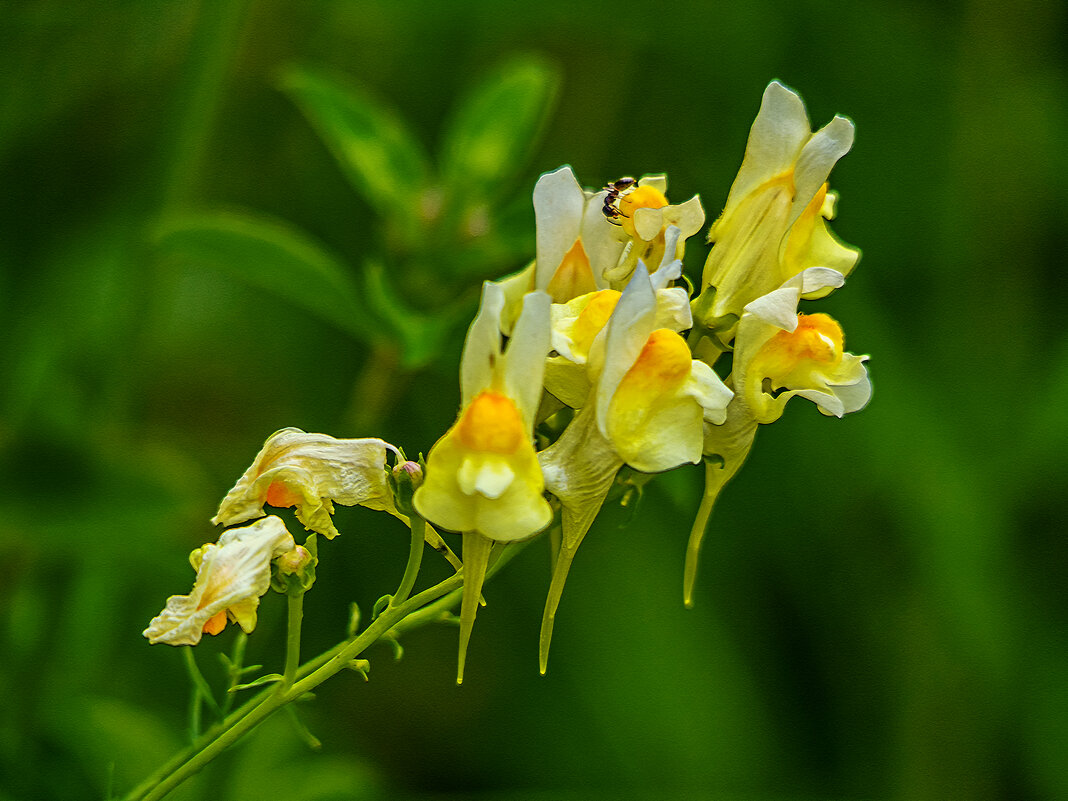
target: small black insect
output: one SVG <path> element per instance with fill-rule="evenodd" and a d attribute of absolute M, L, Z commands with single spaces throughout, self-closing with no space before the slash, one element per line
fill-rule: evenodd
<path fill-rule="evenodd" d="M 614 225 L 622 225 L 618 218 L 626 216 L 619 208 L 618 203 L 621 197 L 635 188 L 637 184 L 636 178 L 624 177 L 604 186 L 608 193 L 605 198 L 602 210 L 607 220 Z"/>

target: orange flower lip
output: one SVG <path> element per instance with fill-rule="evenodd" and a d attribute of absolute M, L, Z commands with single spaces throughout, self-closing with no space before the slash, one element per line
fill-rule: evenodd
<path fill-rule="evenodd" d="M 809 315 L 799 314 L 797 326 L 793 332 L 780 331 L 762 347 L 759 358 L 765 375 L 774 378 L 788 374 L 803 362 L 814 362 L 836 364 L 842 360 L 844 337 L 840 325 L 827 314 L 818 313 Z"/>
<path fill-rule="evenodd" d="M 506 455 L 514 454 L 527 439 L 521 416 L 513 401 L 508 397 L 498 392 L 484 391 L 475 397 L 465 411 L 457 427 L 457 432 L 463 445 L 471 450 Z"/>
<path fill-rule="evenodd" d="M 665 195 L 653 186 L 640 186 L 623 195 L 618 202 L 618 207 L 622 217 L 622 227 L 630 237 L 636 236 L 633 219 L 634 212 L 639 208 L 647 208 L 656 209 L 663 208 L 669 204 Z"/>

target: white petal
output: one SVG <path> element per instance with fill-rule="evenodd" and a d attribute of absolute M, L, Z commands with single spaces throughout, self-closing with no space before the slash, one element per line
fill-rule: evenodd
<path fill-rule="evenodd" d="M 482 296 L 479 310 L 469 329 L 465 342 L 461 364 L 461 383 L 462 407 L 466 408 L 474 397 L 490 385 L 495 367 L 501 355 L 501 342 L 500 323 L 505 300 L 503 288 L 488 281 L 483 284 Z"/>
<path fill-rule="evenodd" d="M 844 117 L 836 116 L 832 121 L 815 133 L 805 145 L 798 158 L 794 174 L 795 196 L 789 220 L 791 225 L 812 200 L 821 186 L 826 182 L 836 162 L 852 148 L 855 130 L 853 123 Z"/>
<path fill-rule="evenodd" d="M 681 276 L 683 263 L 675 256 L 681 232 L 677 226 L 669 225 L 665 231 L 665 243 L 664 256 L 656 271 L 650 275 L 650 280 L 654 289 L 662 289 Z"/>
<path fill-rule="evenodd" d="M 839 288 L 845 284 L 845 276 L 839 271 L 824 267 L 811 267 L 801 272 L 801 294 L 807 296 L 817 292 Z"/>
<path fill-rule="evenodd" d="M 550 314 L 551 298 L 544 292 L 538 291 L 527 294 L 524 299 L 522 312 L 517 322 L 504 359 L 503 373 L 505 393 L 516 403 L 528 431 L 532 429 L 534 417 L 541 398 L 545 358 L 549 354 L 551 337 Z"/>
<path fill-rule="evenodd" d="M 704 420 L 717 425 L 722 424 L 726 418 L 726 408 L 734 394 L 723 382 L 710 366 L 703 362 L 695 360 L 692 367 L 691 375 L 683 389 L 684 394 L 694 397 L 702 407 Z"/>
<path fill-rule="evenodd" d="M 638 186 L 647 186 L 655 189 L 661 193 L 666 195 L 668 187 L 668 180 L 666 174 L 663 173 L 659 174 L 652 174 L 644 176 L 638 181 Z"/>
<path fill-rule="evenodd" d="M 640 207 L 634 211 L 633 218 L 634 229 L 639 238 L 647 242 L 653 240 L 660 232 L 664 224 L 664 208 L 659 208 Z"/>
<path fill-rule="evenodd" d="M 536 226 L 536 288 L 545 289 L 557 268 L 580 234 L 583 214 L 586 203 L 586 196 L 569 166 L 563 166 L 555 171 L 543 174 L 536 184 L 533 195 Z"/>
<path fill-rule="evenodd" d="M 760 109 L 751 129 L 742 165 L 731 189 L 727 202 L 728 209 L 756 187 L 768 180 L 790 169 L 802 147 L 811 135 L 810 123 L 800 97 L 777 81 L 773 81 L 764 92 Z"/>
<path fill-rule="evenodd" d="M 606 420 L 610 401 L 624 375 L 633 366 L 655 325 L 656 307 L 656 298 L 645 266 L 640 261 L 630 281 L 624 290 L 603 332 L 604 336 L 604 361 L 597 384 L 596 395 L 598 429 L 607 437 Z"/>
<path fill-rule="evenodd" d="M 602 191 L 592 196 L 588 201 L 582 218 L 581 235 L 584 248 L 589 259 L 595 283 L 598 289 L 608 288 L 608 282 L 603 275 L 604 271 L 613 267 L 618 263 L 626 243 L 617 238 L 616 227 L 609 223 L 603 212 L 603 203 L 607 193 Z"/>
<path fill-rule="evenodd" d="M 800 298 L 802 281 L 799 276 L 795 276 L 778 289 L 771 292 L 745 305 L 744 312 L 754 316 L 765 322 L 787 331 L 791 332 L 797 328 L 797 306 Z"/>
<path fill-rule="evenodd" d="M 458 484 L 463 492 L 468 495 L 480 494 L 487 498 L 495 499 L 501 496 L 513 482 L 515 473 L 504 458 L 480 456 L 468 456 L 463 462 L 457 475 Z"/>

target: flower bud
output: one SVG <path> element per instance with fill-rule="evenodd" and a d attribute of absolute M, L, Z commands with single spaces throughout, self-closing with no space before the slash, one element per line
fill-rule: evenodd
<path fill-rule="evenodd" d="M 412 499 L 416 490 L 423 484 L 424 473 L 423 468 L 418 462 L 409 460 L 399 463 L 393 467 L 388 477 L 388 483 L 393 494 L 396 507 L 404 515 L 411 516 L 414 512 L 412 504 Z"/>
<path fill-rule="evenodd" d="M 311 588 L 316 578 L 316 567 L 318 563 L 316 534 L 312 534 L 308 537 L 304 546 L 298 545 L 276 558 L 273 563 L 271 588 L 277 592 L 284 594 L 305 592 Z"/>

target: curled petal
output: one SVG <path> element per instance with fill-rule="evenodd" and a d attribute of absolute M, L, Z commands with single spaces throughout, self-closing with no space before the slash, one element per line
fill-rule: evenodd
<path fill-rule="evenodd" d="M 739 325 L 735 346 L 733 380 L 739 399 L 758 423 L 772 422 L 780 417 L 788 400 L 798 394 L 815 402 L 824 414 L 838 416 L 860 409 L 869 401 L 871 390 L 865 363 L 868 357 L 845 353 L 841 328 L 833 319 L 823 314 L 799 315 L 795 308 L 807 288 L 840 283 L 841 276 L 835 272 L 810 270 L 787 281 L 782 287 L 747 305 Z"/>
<path fill-rule="evenodd" d="M 298 517 L 307 528 L 331 538 L 338 533 L 330 518 L 334 502 L 347 506 L 360 505 L 397 514 L 385 471 L 387 452 L 397 450 L 380 439 L 339 439 L 323 434 L 307 433 L 295 428 L 286 428 L 270 436 L 249 468 L 223 500 L 211 523 L 218 525 L 234 525 L 263 515 L 264 504 L 280 507 L 296 506 Z"/>
<path fill-rule="evenodd" d="M 151 644 L 194 645 L 200 641 L 206 624 L 222 612 L 227 612 L 247 633 L 254 630 L 259 599 L 270 586 L 270 564 L 272 559 L 294 549 L 295 543 L 279 517 L 270 516 L 247 526 L 230 529 L 223 533 L 217 544 L 210 544 L 199 550 L 200 563 L 192 592 L 185 596 L 171 596 L 160 614 L 151 621 L 144 634 Z"/>

